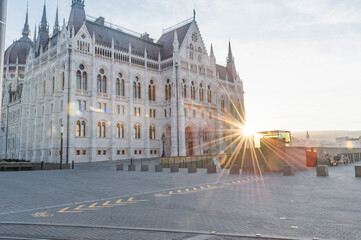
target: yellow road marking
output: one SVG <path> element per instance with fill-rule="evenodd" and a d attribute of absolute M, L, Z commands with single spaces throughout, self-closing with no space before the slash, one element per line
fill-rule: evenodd
<path fill-rule="evenodd" d="M 135 198 L 131 197 L 130 197 L 127 202 L 135 202 L 133 203 L 140 202 L 145 202 L 150 200 L 132 200 Z"/>
<path fill-rule="evenodd" d="M 100 208 L 109 207 L 113 207 L 111 206 L 97 206 L 98 203 L 94 203 L 87 208 Z"/>
<path fill-rule="evenodd" d="M 114 206 L 127 205 L 125 203 L 111 204 L 109 203 L 112 201 L 107 201 L 103 204 L 101 205 L 106 206 Z"/>
<path fill-rule="evenodd" d="M 64 208 L 58 211 L 60 213 L 69 213 L 80 212 L 84 212 L 82 211 L 66 211 L 71 208 L 70 207 L 65 207 L 67 208 Z"/>

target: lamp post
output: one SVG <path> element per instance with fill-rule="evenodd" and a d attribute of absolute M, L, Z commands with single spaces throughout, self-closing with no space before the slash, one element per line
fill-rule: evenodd
<path fill-rule="evenodd" d="M 163 132 L 161 139 L 161 140 L 163 143 L 163 150 L 162 157 L 163 157 L 167 156 L 165 154 L 165 150 L 164 146 L 165 146 L 166 137 L 164 133 Z"/>
<path fill-rule="evenodd" d="M 60 169 L 62 169 L 63 161 L 63 136 L 64 128 L 62 124 L 60 129 L 61 135 L 61 139 L 60 154 Z"/>

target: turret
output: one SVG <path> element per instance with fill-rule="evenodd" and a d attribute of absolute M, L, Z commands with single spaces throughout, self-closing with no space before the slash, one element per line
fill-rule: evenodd
<path fill-rule="evenodd" d="M 211 62 L 215 63 L 216 61 L 214 54 L 213 47 L 212 43 L 211 45 L 210 52 L 210 58 Z"/>
<path fill-rule="evenodd" d="M 38 36 L 36 40 L 35 50 L 36 54 L 34 55 L 38 56 L 42 48 L 43 50 L 49 40 L 49 26 L 47 21 L 46 12 L 46 5 L 44 1 L 44 3 L 42 18 L 41 23 L 40 23 Z"/>
<path fill-rule="evenodd" d="M 26 18 L 24 26 L 22 33 L 23 37 L 29 38 L 30 32 L 30 30 L 28 22 L 28 9 L 27 7 Z"/>
<path fill-rule="evenodd" d="M 235 65 L 234 60 L 233 53 L 232 55 L 231 44 L 229 40 L 229 47 L 227 61 L 227 65 L 226 67 L 228 75 L 228 81 L 234 82 L 235 78 L 237 78 L 237 74 Z"/>
<path fill-rule="evenodd" d="M 86 20 L 86 16 L 84 6 L 84 0 L 72 0 L 72 3 L 71 10 L 69 18 L 68 27 L 70 29 L 74 28 L 75 34 L 76 34 Z"/>
<path fill-rule="evenodd" d="M 56 11 L 55 23 L 53 29 L 53 35 L 54 35 L 60 31 L 60 29 L 58 17 L 58 5 Z"/>
<path fill-rule="evenodd" d="M 179 48 L 179 43 L 177 34 L 177 30 L 175 30 L 174 33 L 173 47 L 173 51 L 176 52 L 178 52 Z"/>

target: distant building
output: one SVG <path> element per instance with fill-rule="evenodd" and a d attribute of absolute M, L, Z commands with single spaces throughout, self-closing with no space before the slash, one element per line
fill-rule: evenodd
<path fill-rule="evenodd" d="M 245 118 L 243 83 L 236 70 L 234 58 L 229 44 L 227 63 L 225 66 L 217 64 L 212 45 L 208 54 L 204 43 L 195 16 L 164 31 L 158 42 L 151 39 L 148 34 L 138 34 L 105 21 L 103 17 L 95 18 L 86 16 L 84 0 L 73 0 L 68 23 L 60 27 L 57 12 L 53 30 L 50 34 L 45 5 L 39 28 L 32 41 L 29 37 L 30 33 L 27 14 L 21 38 L 10 46 L 5 52 L 5 78 L 3 84 L 3 102 L 0 137 L 0 158 L 26 159 L 34 161 L 59 162 L 60 152 L 71 161 L 81 162 L 156 157 L 160 155 L 162 150 L 161 136 L 166 135 L 165 150 L 167 156 L 177 156 L 217 154 L 225 147 L 223 143 L 215 145 L 215 140 L 228 134 L 232 124 L 227 122 L 225 116 L 243 123 Z"/>
<path fill-rule="evenodd" d="M 346 137 L 342 137 L 336 138 L 336 142 L 338 147 L 345 148 L 361 148 L 361 137 L 357 138 L 351 138 L 347 136 Z"/>

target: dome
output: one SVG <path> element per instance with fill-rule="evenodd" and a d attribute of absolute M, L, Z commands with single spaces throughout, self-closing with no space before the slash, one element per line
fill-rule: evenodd
<path fill-rule="evenodd" d="M 25 65 L 24 64 L 26 63 L 26 59 L 30 49 L 32 45 L 32 41 L 27 37 L 22 37 L 22 38 L 14 42 L 5 52 L 4 64 L 16 64 L 18 58 L 19 64 Z"/>

